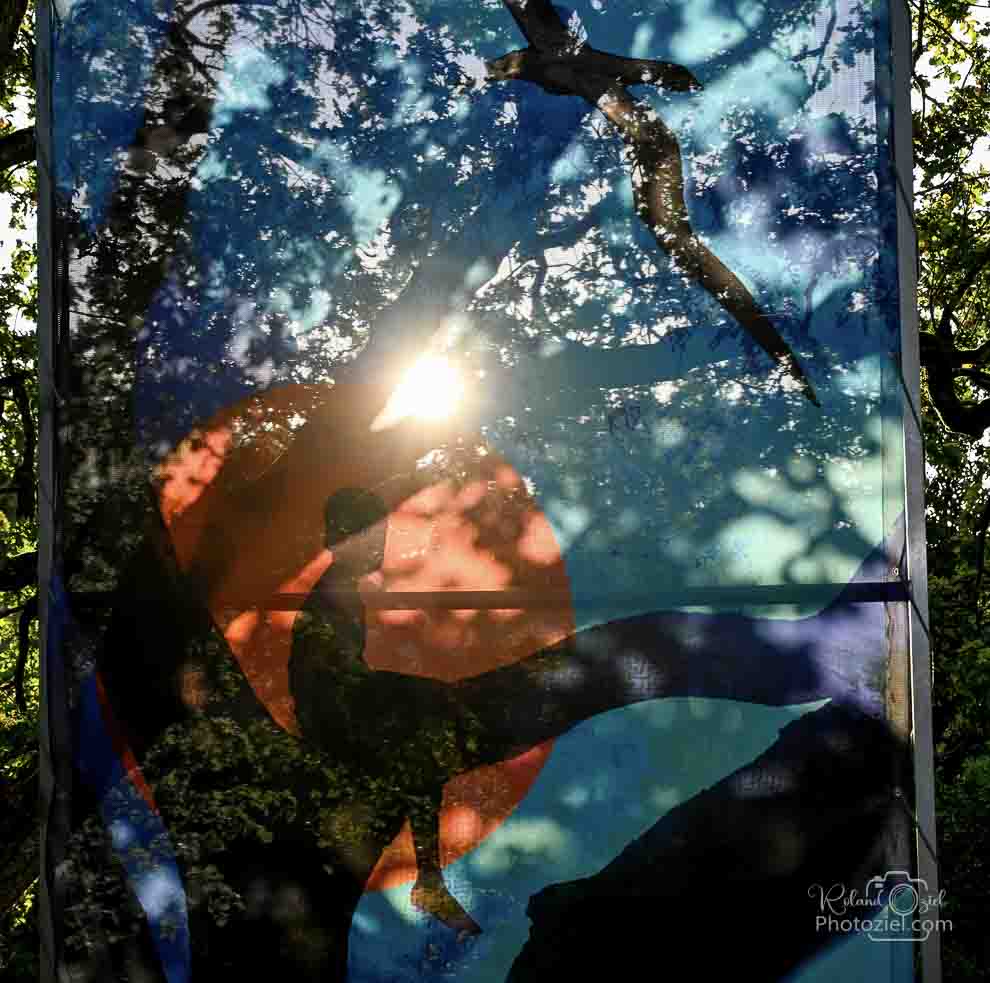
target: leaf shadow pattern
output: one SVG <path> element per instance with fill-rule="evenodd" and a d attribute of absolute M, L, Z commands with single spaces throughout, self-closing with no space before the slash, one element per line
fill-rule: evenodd
<path fill-rule="evenodd" d="M 804 742 L 811 765 L 793 759 L 796 737 L 789 738 L 769 797 L 802 841 L 833 851 L 829 862 L 859 866 L 872 859 L 878 833 L 875 799 L 885 801 L 897 764 L 893 739 L 880 740 L 885 657 L 883 605 L 839 598 L 817 615 L 789 622 L 730 614 L 654 613 L 616 620 L 577 632 L 541 622 L 539 590 L 518 591 L 498 630 L 508 646 L 514 625 L 533 618 L 541 627 L 505 664 L 448 679 L 430 676 L 430 654 L 456 658 L 491 643 L 430 628 L 423 593 L 414 591 L 392 638 L 420 639 L 419 649 L 394 662 L 404 646 L 377 640 L 393 661 L 387 668 L 370 666 L 367 621 L 376 606 L 389 613 L 388 590 L 454 555 L 445 543 L 409 563 L 410 527 L 403 524 L 402 506 L 411 501 L 428 510 L 428 540 L 442 527 L 471 532 L 457 568 L 457 613 L 477 621 L 486 611 L 469 609 L 494 544 L 482 535 L 484 510 L 496 503 L 495 554 L 520 553 L 519 570 L 533 570 L 532 531 L 498 497 L 496 481 L 477 483 L 478 468 L 500 468 L 488 455 L 465 454 L 433 471 L 383 485 L 379 494 L 349 486 L 334 455 L 335 481 L 344 483 L 319 509 L 315 535 L 333 550 L 333 561 L 297 601 L 298 617 L 270 626 L 247 644 L 238 618 L 266 607 L 265 583 L 277 582 L 281 554 L 251 532 L 252 517 L 262 515 L 290 551 L 300 546 L 277 527 L 302 530 L 298 509 L 309 483 L 320 496 L 332 486 L 326 475 L 314 474 L 305 435 L 276 460 L 283 469 L 301 457 L 311 480 L 286 496 L 286 471 L 275 469 L 247 482 L 249 511 L 240 512 L 220 469 L 210 484 L 185 486 L 194 503 L 149 543 L 119 591 L 99 668 L 119 727 L 145 767 L 156 805 L 176 843 L 199 840 L 191 855 L 175 860 L 195 884 L 219 870 L 242 904 L 229 926 L 217 925 L 208 904 L 191 910 L 192 972 L 241 972 L 257 964 L 305 978 L 346 978 L 352 915 L 379 860 L 407 821 L 411 821 L 419 907 L 464 935 L 484 929 L 446 887 L 441 869 L 439 817 L 445 786 L 459 777 L 523 754 L 599 714 L 647 700 L 689 696 L 781 706 L 832 699 L 825 739 L 813 726 Z M 283 755 L 290 763 L 281 779 L 242 772 L 237 741 L 262 747 L 275 720 L 287 731 L 264 755 Z M 872 791 L 868 803 L 854 797 L 834 815 L 818 805 L 847 767 Z M 198 552 L 184 553 L 179 528 L 183 519 L 199 534 Z M 843 823 L 862 822 L 864 843 L 850 850 Z M 753 830 L 767 811 L 745 800 L 739 806 Z M 795 962 L 828 940 L 820 934 L 789 954 Z M 859 576 L 869 582 L 888 561 L 882 550 Z M 702 799 L 699 809 L 722 803 L 709 822 L 718 826 L 727 808 L 719 796 Z M 231 816 L 227 814 L 247 783 L 260 788 Z M 369 594 L 363 579 L 383 572 L 393 577 Z M 287 727 L 282 696 L 288 685 L 296 721 Z M 533 640 L 550 631 L 565 637 L 535 651 Z M 821 759 L 821 741 L 839 746 L 837 761 Z M 359 471 L 377 456 L 365 438 Z M 865 738 L 877 756 L 867 768 L 862 759 Z M 236 602 L 241 614 L 223 619 L 216 613 Z M 170 469 L 162 491 L 166 495 L 179 469 Z M 264 730 L 238 739 L 244 725 Z M 195 442 L 189 454 L 200 454 L 208 439 Z M 209 889 L 196 888 L 189 897 L 210 897 Z M 353 394 L 336 394 L 354 408 Z M 306 556 L 320 546 L 303 543 Z"/>

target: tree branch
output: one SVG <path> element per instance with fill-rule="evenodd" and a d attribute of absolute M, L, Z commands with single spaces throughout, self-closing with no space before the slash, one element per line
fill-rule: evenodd
<path fill-rule="evenodd" d="M 37 552 L 29 552 L 16 555 L 5 560 L 0 568 L 0 591 L 14 592 L 22 590 L 37 583 L 37 573 L 38 563 Z"/>
<path fill-rule="evenodd" d="M 616 127 L 632 152 L 634 198 L 640 218 L 651 230 L 661 248 L 668 253 L 678 269 L 697 282 L 748 331 L 751 337 L 801 385 L 807 397 L 817 405 L 817 398 L 795 355 L 738 277 L 721 262 L 692 231 L 685 202 L 680 150 L 675 137 L 653 112 L 635 103 L 620 86 L 612 86 L 598 107 Z"/>
<path fill-rule="evenodd" d="M 951 300 L 943 308 L 942 314 L 937 325 L 937 332 L 942 338 L 951 339 L 952 335 L 951 321 L 955 311 L 958 306 L 972 287 L 977 278 L 990 262 L 990 247 L 986 247 L 979 255 L 962 280 L 955 291 Z"/>
<path fill-rule="evenodd" d="M 514 51 L 487 63 L 489 77 L 495 81 L 529 81 L 555 94 L 575 94 L 573 77 L 575 61 L 580 63 L 580 70 L 622 85 L 651 84 L 674 91 L 699 91 L 702 84 L 683 66 L 661 61 L 625 58 L 584 46 L 575 54 L 555 49 L 546 52 L 531 48 Z M 559 84 L 554 81 L 559 72 L 561 80 Z"/>
<path fill-rule="evenodd" d="M 15 701 L 19 709 L 23 712 L 27 712 L 26 699 L 24 689 L 24 680 L 28 654 L 30 649 L 29 632 L 31 622 L 38 617 L 38 599 L 36 593 L 26 602 L 20 615 L 18 627 L 18 656 L 14 675 Z"/>
<path fill-rule="evenodd" d="M 956 369 L 954 374 L 958 377 L 963 377 L 969 379 L 982 388 L 990 390 L 990 373 L 985 372 L 977 369 L 963 367 Z"/>
<path fill-rule="evenodd" d="M 965 43 L 960 40 L 949 30 L 944 27 L 937 19 L 933 19 L 931 23 L 943 36 L 947 41 L 957 46 L 968 55 L 970 59 L 977 61 L 980 57 L 979 53 Z"/>
<path fill-rule="evenodd" d="M 180 27 L 184 27 L 201 14 L 213 9 L 224 6 L 274 6 L 277 0 L 202 0 L 204 1 L 186 12 L 178 23 Z"/>
<path fill-rule="evenodd" d="M 573 246 L 576 242 L 599 224 L 604 210 L 603 205 L 608 199 L 607 195 L 590 208 L 587 213 L 569 222 L 556 223 L 543 232 L 537 232 L 532 238 L 531 242 L 541 251 L 556 248 L 565 248 Z"/>
<path fill-rule="evenodd" d="M 916 66 L 921 57 L 924 52 L 924 35 L 926 16 L 926 0 L 920 0 L 918 18 L 917 36 L 913 51 L 912 62 L 912 67 Z"/>
<path fill-rule="evenodd" d="M 28 0 L 7 0 L 4 4 L 0 5 L 0 64 L 9 65 L 16 42 L 17 37 L 27 12 L 28 6 Z"/>
<path fill-rule="evenodd" d="M 963 403 L 955 389 L 955 379 L 960 373 L 961 354 L 945 339 L 924 331 L 920 336 L 920 363 L 927 373 L 928 396 L 941 424 L 948 430 L 975 438 L 981 437 L 990 425 L 990 399 L 974 403 Z"/>
<path fill-rule="evenodd" d="M 35 160 L 36 156 L 36 148 L 35 133 L 33 127 L 27 127 L 0 136 L 0 171 L 5 171 L 15 167 L 22 166 Z"/>
<path fill-rule="evenodd" d="M 3 380 L 10 389 L 21 420 L 23 439 L 21 457 L 14 475 L 14 482 L 17 492 L 17 517 L 28 519 L 34 517 L 35 507 L 36 475 L 35 471 L 36 427 L 30 399 L 26 387 L 26 377 L 24 373 L 12 373 Z"/>
<path fill-rule="evenodd" d="M 952 351 L 958 360 L 958 364 L 963 367 L 975 367 L 983 364 L 990 360 L 990 340 L 983 343 L 974 349 L 960 349 L 953 347 Z"/>
<path fill-rule="evenodd" d="M 561 21 L 558 14 L 549 0 L 504 0 L 505 5 L 523 34 L 528 44 L 537 49 L 564 49 L 573 45 L 573 38 Z"/>

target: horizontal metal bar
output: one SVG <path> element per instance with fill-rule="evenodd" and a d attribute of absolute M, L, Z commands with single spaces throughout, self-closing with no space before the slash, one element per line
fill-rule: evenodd
<path fill-rule="evenodd" d="M 376 591 L 334 591 L 332 596 L 342 602 L 359 603 L 370 610 L 419 610 L 429 608 L 452 610 L 509 610 L 543 608 L 624 609 L 642 611 L 701 606 L 755 606 L 827 603 L 840 600 L 844 603 L 879 603 L 910 600 L 910 584 L 906 581 L 897 581 L 808 584 L 737 585 L 717 587 L 698 587 L 636 595 L 616 594 L 576 598 L 569 592 L 533 590 L 516 588 L 500 590 Z M 221 607 L 235 611 L 251 610 L 282 611 L 300 610 L 313 595 L 300 593 L 278 593 L 261 600 L 257 598 L 225 599 Z M 75 592 L 70 595 L 70 602 L 113 604 L 115 592 Z"/>

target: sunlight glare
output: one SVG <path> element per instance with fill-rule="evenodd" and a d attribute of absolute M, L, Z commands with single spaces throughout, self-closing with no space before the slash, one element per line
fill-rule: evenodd
<path fill-rule="evenodd" d="M 393 392 L 385 407 L 372 424 L 371 431 L 378 431 L 391 427 L 411 416 L 432 420 L 439 420 L 451 416 L 463 396 L 463 381 L 457 369 L 444 356 L 427 356 L 414 363 Z"/>

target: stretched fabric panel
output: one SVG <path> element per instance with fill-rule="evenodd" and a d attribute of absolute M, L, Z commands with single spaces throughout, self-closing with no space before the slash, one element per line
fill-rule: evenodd
<path fill-rule="evenodd" d="M 914 977 L 914 948 L 930 953 L 937 886 L 913 846 L 913 792 L 927 777 L 911 747 L 910 625 L 925 596 L 909 560 L 921 547 L 912 494 L 913 415 L 909 261 L 894 165 L 893 41 L 886 3 L 589 0 L 567 7 L 542 1 L 144 0 L 127 4 L 60 3 L 50 27 L 53 268 L 57 491 L 46 657 L 68 694 L 47 708 L 71 775 L 64 836 L 48 831 L 59 874 L 49 882 L 54 972 L 122 980 L 535 981 L 571 973 L 699 972 L 814 981 Z"/>

